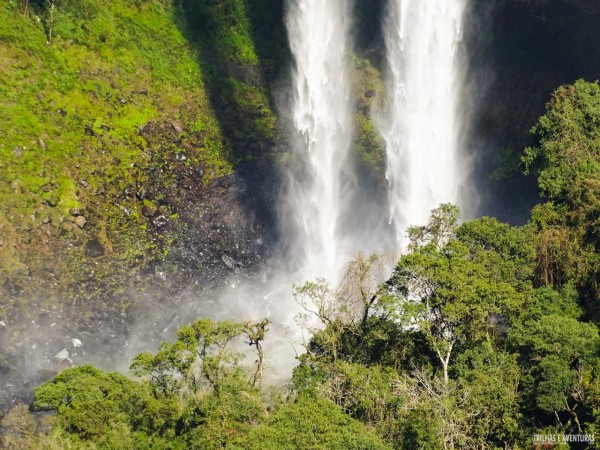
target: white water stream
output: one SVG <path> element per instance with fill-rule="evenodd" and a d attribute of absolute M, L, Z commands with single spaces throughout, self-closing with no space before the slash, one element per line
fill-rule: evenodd
<path fill-rule="evenodd" d="M 388 100 L 387 108 L 379 122 L 386 143 L 387 161 L 387 178 L 389 182 L 389 213 L 400 249 L 406 246 L 405 231 L 407 226 L 426 223 L 430 210 L 444 202 L 459 203 L 459 188 L 464 170 L 459 166 L 460 106 L 462 69 L 458 56 L 458 46 L 462 38 L 462 22 L 467 0 L 389 0 L 384 26 L 384 35 L 388 70 L 387 74 Z"/>
<path fill-rule="evenodd" d="M 339 219 L 345 205 L 346 192 L 344 174 L 352 139 L 353 106 L 349 70 L 351 51 L 350 37 L 351 13 L 350 2 L 346 0 L 291 0 L 288 5 L 286 21 L 290 46 L 294 61 L 291 91 L 292 102 L 290 106 L 296 137 L 294 144 L 295 169 L 290 174 L 286 195 L 286 212 L 289 216 L 286 220 L 291 226 L 291 254 L 298 261 L 302 275 L 309 279 L 319 276 L 333 281 L 348 256 L 342 246 L 343 239 L 339 235 Z"/>

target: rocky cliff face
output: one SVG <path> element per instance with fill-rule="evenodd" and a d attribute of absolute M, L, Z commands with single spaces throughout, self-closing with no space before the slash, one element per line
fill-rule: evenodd
<path fill-rule="evenodd" d="M 196 136 L 182 139 L 178 122 L 150 122 L 140 127 L 140 133 L 149 146 L 173 144 L 173 152 L 163 156 L 153 155 L 146 170 L 150 173 L 143 183 L 134 183 L 109 198 L 122 208 L 121 221 L 138 211 L 145 230 L 138 238 L 146 240 L 147 255 L 137 255 L 131 260 L 119 257 L 121 251 L 114 248 L 120 240 L 103 237 L 96 227 L 101 206 L 92 200 L 73 210 L 58 224 L 38 219 L 24 235 L 17 227 L 12 247 L 20 256 L 25 268 L 21 271 L 14 271 L 4 279 L 1 289 L 3 313 L 0 329 L 2 352 L 0 363 L 2 403 L 13 402 L 28 395 L 31 387 L 65 365 L 95 360 L 101 366 L 115 368 L 124 361 L 130 341 L 145 338 L 132 335 L 131 324 L 145 317 L 148 321 L 147 339 L 174 319 L 177 302 L 182 302 L 182 292 L 194 285 L 193 295 L 187 292 L 186 297 L 198 302 L 230 276 L 242 272 L 250 274 L 260 269 L 262 263 L 268 256 L 273 234 L 271 227 L 272 210 L 264 205 L 276 203 L 276 190 L 268 188 L 274 181 L 272 168 L 266 161 L 255 161 L 242 164 L 231 174 L 206 179 L 207 166 L 200 164 L 185 164 L 197 143 Z M 45 251 L 32 253 L 38 246 L 44 246 Z M 163 340 L 169 335 L 157 333 Z M 61 234 L 66 227 L 71 232 Z"/>
<path fill-rule="evenodd" d="M 193 287 L 187 298 L 201 303 L 204 296 L 230 275 L 258 271 L 275 236 L 272 218 L 276 202 L 278 125 L 272 109 L 269 86 L 278 76 L 270 56 L 286 52 L 270 50 L 251 30 L 256 11 L 229 7 L 235 2 L 103 2 L 88 0 L 81 2 L 62 2 L 54 13 L 56 22 L 49 23 L 49 11 L 40 3 L 11 3 L 0 8 L 0 86 L 0 124 L 8 131 L 0 141 L 0 403 L 5 405 L 28 393 L 31 387 L 62 366 L 92 360 L 113 368 L 126 359 L 127 347 L 145 337 L 132 336 L 132 324 L 144 318 L 162 332 L 173 319 L 176 301 L 183 302 L 181 292 Z M 276 10 L 262 14 L 262 26 L 275 36 L 283 26 Z"/>

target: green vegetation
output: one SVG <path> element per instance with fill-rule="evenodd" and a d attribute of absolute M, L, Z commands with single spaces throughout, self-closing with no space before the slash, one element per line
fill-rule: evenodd
<path fill-rule="evenodd" d="M 263 344 L 269 323 L 214 322 L 205 318 L 179 329 L 175 343 L 164 343 L 156 354 L 146 353 L 137 356 L 130 367 L 135 380 L 86 366 L 68 369 L 35 390 L 34 411 L 53 411 L 51 432 L 41 432 L 29 413 L 19 406 L 5 416 L 6 441 L 15 448 L 177 448 L 416 449 L 547 448 L 533 440 L 536 434 L 595 434 L 600 428 L 600 341 L 596 285 L 598 169 L 600 165 L 600 86 L 581 81 L 558 89 L 533 132 L 538 142 L 523 153 L 525 169 L 538 174 L 540 189 L 552 202 L 535 207 L 531 223 L 515 228 L 488 217 L 459 224 L 459 208 L 445 203 L 433 211 L 428 224 L 410 228 L 408 249 L 384 284 L 377 283 L 386 264 L 383 257 L 358 257 L 350 263 L 338 288 L 320 279 L 295 288 L 296 301 L 305 311 L 299 318 L 310 316 L 309 341 L 287 389 L 262 386 Z M 257 352 L 249 355 L 241 350 L 244 342 Z"/>
<path fill-rule="evenodd" d="M 356 131 L 353 145 L 362 177 L 368 182 L 383 183 L 385 178 L 385 144 L 377 129 L 372 116 L 381 108 L 384 95 L 384 87 L 380 71 L 368 60 L 355 55 L 353 68 L 354 96 L 357 100 L 354 123 Z"/>
<path fill-rule="evenodd" d="M 105 255 L 123 263 L 126 271 L 133 264 L 160 257 L 168 246 L 169 236 L 147 239 L 147 220 L 141 213 L 144 204 L 134 196 L 141 187 L 154 183 L 155 190 L 166 189 L 172 182 L 173 167 L 157 181 L 151 173 L 162 173 L 162 167 L 185 164 L 174 159 L 176 153 L 186 154 L 185 165 L 206 165 L 205 181 L 231 172 L 232 167 L 220 126 L 209 101 L 197 50 L 185 37 L 181 6 L 169 2 L 149 1 L 139 2 L 86 0 L 81 2 L 63 0 L 52 7 L 44 2 L 9 2 L 0 7 L 0 117 L 4 132 L 0 150 L 0 196 L 5 215 L 0 226 L 3 234 L 21 236 L 25 229 L 35 236 L 28 242 L 19 238 L 0 247 L 0 274 L 16 277 L 26 268 L 35 273 L 43 263 L 36 255 L 56 254 L 53 270 L 62 267 L 76 279 L 81 277 L 88 253 L 84 244 L 90 240 L 99 242 Z M 76 226 L 72 208 L 81 210 L 87 220 L 84 226 Z M 78 250 L 67 255 L 61 250 L 69 243 L 75 243 Z M 70 280 L 60 279 L 66 289 Z M 114 266 L 106 274 L 116 271 Z"/>
<path fill-rule="evenodd" d="M 538 260 L 538 272 L 543 282 L 559 287 L 572 279 L 577 282 L 592 313 L 597 317 L 600 295 L 600 171 L 600 84 L 579 81 L 572 85 L 559 88 L 554 94 L 545 114 L 531 131 L 537 144 L 524 150 L 523 161 L 526 171 L 537 175 L 541 194 L 549 199 L 548 203 L 538 206 L 533 213 L 533 219 L 540 230 Z"/>
<path fill-rule="evenodd" d="M 36 389 L 31 407 L 16 406 L 2 418 L 0 446 L 12 449 L 417 449 L 502 449 L 545 448 L 532 440 L 535 434 L 600 434 L 600 84 L 581 81 L 557 89 L 532 134 L 533 142 L 521 156 L 525 172 L 536 176 L 544 202 L 533 209 L 530 223 L 515 228 L 488 217 L 461 223 L 459 208 L 445 203 L 433 211 L 428 223 L 409 229 L 410 245 L 382 284 L 386 258 L 360 256 L 350 262 L 339 287 L 319 279 L 294 288 L 297 303 L 320 324 L 307 330 L 310 338 L 287 387 L 264 385 L 265 359 L 263 345 L 270 323 L 199 320 L 178 329 L 174 342 L 164 342 L 155 353 L 141 353 L 131 362 L 130 377 L 86 366 L 68 368 Z M 272 158 L 281 135 L 269 92 L 288 56 L 284 38 L 282 2 L 267 0 L 111 0 L 11 0 L 0 6 L 0 123 L 4 124 L 0 153 L 0 282 L 23 279 L 26 289 L 40 289 L 31 279 L 51 280 L 68 299 L 79 299 L 84 281 L 102 280 L 102 295 L 122 293 L 124 275 L 167 256 L 175 236 L 172 228 L 152 222 L 159 215 L 176 224 L 180 214 L 171 204 L 180 180 L 194 180 L 193 195 L 245 162 Z M 371 60 L 356 55 L 353 70 L 356 104 L 355 158 L 366 182 L 383 181 L 385 147 L 370 118 L 384 91 L 380 74 Z M 0 320 L 29 305 L 12 301 L 0 303 Z M 360 46 L 366 47 L 377 31 L 363 22 Z M 381 7 L 362 6 L 360 20 Z"/>
<path fill-rule="evenodd" d="M 213 1 L 207 0 L 189 0 L 182 2 L 189 39 L 200 47 L 200 60 L 207 82 L 207 91 L 212 103 L 220 105 L 215 110 L 230 148 L 233 161 L 237 163 L 270 156 L 272 147 L 279 139 L 279 130 L 268 88 L 278 75 L 274 67 L 280 67 L 287 52 L 282 16 L 282 2 L 234 0 Z"/>
<path fill-rule="evenodd" d="M 0 152 L 0 285 L 8 280 L 23 289 L 24 298 L 42 289 L 33 279 L 45 284 L 50 273 L 55 281 L 57 303 L 92 298 L 97 289 L 82 292 L 77 285 L 102 282 L 102 296 L 116 296 L 116 310 L 131 301 L 120 297 L 132 272 L 164 260 L 183 225 L 176 203 L 182 187 L 201 198 L 214 180 L 232 173 L 237 163 L 269 157 L 279 138 L 278 124 L 267 91 L 277 74 L 274 69 L 285 54 L 285 39 L 272 39 L 283 30 L 281 5 L 267 8 L 265 2 L 190 0 L 186 1 L 142 0 L 138 1 L 12 0 L 0 6 L 0 123 L 4 124 Z M 9 305 L 2 305 L 1 318 L 14 314 Z M 159 215 L 167 221 L 153 222 Z"/>

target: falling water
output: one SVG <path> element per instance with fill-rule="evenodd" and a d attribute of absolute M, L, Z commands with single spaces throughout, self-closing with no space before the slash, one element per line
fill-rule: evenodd
<path fill-rule="evenodd" d="M 458 163 L 459 113 L 458 115 L 461 71 L 457 52 L 462 36 L 462 22 L 467 0 L 390 0 L 384 27 L 384 34 L 388 67 L 387 79 L 389 104 L 380 124 L 386 144 L 387 160 L 387 176 L 390 186 L 390 221 L 394 227 L 400 247 L 406 246 L 403 236 L 408 225 L 425 223 L 431 209 L 443 202 L 458 203 L 458 190 L 461 178 Z"/>
<path fill-rule="evenodd" d="M 345 191 L 344 172 L 352 136 L 352 120 L 351 85 L 348 71 L 350 46 L 349 31 L 351 20 L 349 0 L 289 0 L 286 19 L 290 47 L 295 63 L 292 73 L 291 111 L 294 129 L 298 138 L 294 145 L 295 169 L 291 171 L 286 197 L 287 221 L 293 230 L 290 234 L 293 240 L 291 252 L 300 262 L 301 269 L 308 278 L 318 276 L 334 279 L 344 256 L 337 233 L 340 215 L 344 205 Z"/>

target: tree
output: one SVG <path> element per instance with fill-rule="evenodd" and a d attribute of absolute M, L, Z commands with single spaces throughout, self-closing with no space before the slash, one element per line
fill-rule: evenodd
<path fill-rule="evenodd" d="M 326 400 L 303 395 L 294 402 L 283 407 L 266 422 L 253 430 L 241 448 L 252 450 L 307 449 L 316 450 L 348 450 L 352 449 L 371 450 L 381 450 L 390 448 L 379 438 L 362 424 L 345 414 L 334 404 Z"/>
<path fill-rule="evenodd" d="M 567 431 L 572 430 L 582 433 L 582 418 L 587 415 L 585 380 L 597 359 L 600 349 L 600 338 L 596 325 L 581 322 L 573 318 L 555 314 L 549 314 L 537 319 L 530 319 L 515 325 L 510 329 L 508 343 L 510 348 L 517 351 L 524 372 L 523 387 L 527 408 L 530 416 L 542 419 L 545 415 L 557 421 L 556 425 Z"/>
<path fill-rule="evenodd" d="M 494 319 L 509 316 L 517 309 L 522 301 L 522 295 L 509 283 L 495 274 L 478 253 L 479 247 L 471 246 L 457 238 L 459 208 L 452 205 L 442 205 L 434 210 L 427 226 L 410 228 L 409 233 L 411 240 L 409 247 L 412 251 L 401 258 L 386 285 L 388 291 L 380 300 L 390 317 L 403 323 L 406 327 L 418 329 L 426 338 L 442 368 L 444 383 L 448 386 L 450 361 L 456 345 L 478 341 L 486 337 Z"/>
<path fill-rule="evenodd" d="M 156 435 L 159 441 L 163 438 L 172 439 L 175 433 L 175 422 L 181 411 L 181 405 L 172 399 L 155 399 L 146 387 L 120 374 L 104 372 L 89 365 L 67 369 L 46 383 L 35 389 L 32 409 L 57 411 L 57 425 L 83 440 L 96 443 L 101 448 L 121 449 L 131 448 L 135 439 L 134 433 L 139 433 L 138 440 L 142 439 L 150 443 L 152 435 Z"/>
<path fill-rule="evenodd" d="M 263 375 L 264 357 L 262 346 L 270 322 L 268 319 L 264 319 L 260 322 L 246 322 L 244 325 L 244 331 L 247 337 L 247 341 L 248 345 L 256 347 L 257 355 L 256 366 L 256 370 L 253 376 L 252 385 L 256 386 L 262 382 Z"/>
<path fill-rule="evenodd" d="M 546 113 L 532 129 L 535 145 L 526 149 L 522 158 L 525 174 L 536 174 L 541 194 L 550 200 L 547 204 L 534 210 L 533 219 L 540 229 L 539 248 L 538 253 L 540 282 L 558 287 L 570 280 L 576 280 L 585 291 L 589 301 L 600 298 L 600 188 L 600 85 L 579 80 L 572 85 L 562 86 L 556 90 L 546 108 Z"/>
<path fill-rule="evenodd" d="M 318 349 L 336 360 L 343 344 L 344 334 L 349 333 L 362 336 L 367 330 L 367 321 L 375 311 L 377 296 L 380 284 L 387 275 L 388 257 L 384 255 L 373 255 L 367 258 L 359 254 L 347 264 L 342 279 L 337 288 L 333 288 L 326 280 L 320 279 L 300 285 L 294 286 L 294 298 L 304 311 L 297 316 L 302 327 L 306 328 L 311 336 L 309 344 L 314 352 Z"/>
<path fill-rule="evenodd" d="M 185 345 L 188 351 L 196 354 L 200 362 L 200 371 L 202 376 L 217 393 L 224 378 L 239 370 L 237 365 L 242 355 L 238 352 L 227 349 L 229 343 L 244 333 L 244 324 L 233 321 L 227 321 L 215 322 L 210 319 L 201 319 L 188 326 L 182 326 L 177 333 L 178 341 Z M 198 387 L 197 381 L 194 377 L 194 388 Z"/>

